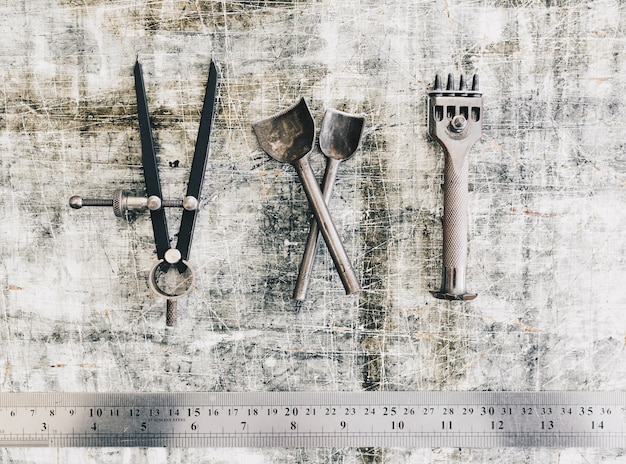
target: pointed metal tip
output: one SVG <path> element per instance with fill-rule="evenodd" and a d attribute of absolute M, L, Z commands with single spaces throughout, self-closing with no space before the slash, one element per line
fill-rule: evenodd
<path fill-rule="evenodd" d="M 479 78 L 478 74 L 474 74 L 473 76 L 472 87 L 472 91 L 479 91 Z"/>
<path fill-rule="evenodd" d="M 215 87 L 217 86 L 217 82 L 219 78 L 218 71 L 214 61 L 212 60 L 210 61 L 209 70 L 207 84 L 207 92 L 210 87 L 213 87 L 212 92 L 215 93 Z"/>
<path fill-rule="evenodd" d="M 441 77 L 439 74 L 436 74 L 435 79 L 434 85 L 434 89 L 435 91 L 442 90 Z"/>
<path fill-rule="evenodd" d="M 464 75 L 461 75 L 460 77 L 459 90 L 463 91 L 467 89 L 466 83 L 465 80 Z"/>
<path fill-rule="evenodd" d="M 454 90 L 454 77 L 452 73 L 449 73 L 448 76 L 447 81 L 446 90 Z"/>

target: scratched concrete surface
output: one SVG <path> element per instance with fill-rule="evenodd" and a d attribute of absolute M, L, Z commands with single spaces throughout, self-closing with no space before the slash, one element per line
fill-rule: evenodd
<path fill-rule="evenodd" d="M 0 317 L 0 391 L 109 392 L 113 391 L 438 390 L 622 390 L 626 388 L 625 236 L 626 168 L 622 122 L 626 116 L 626 6 L 618 0 L 350 1 L 6 0 L 0 2 Z M 215 58 L 220 72 L 219 97 L 208 170 L 191 261 L 197 271 L 195 289 L 182 301 L 178 328 L 164 328 L 164 302 L 149 291 L 146 277 L 155 259 L 150 223 L 144 214 L 126 221 L 115 218 L 110 210 L 69 210 L 70 195 L 109 196 L 116 187 L 143 193 L 132 66 L 137 55 L 143 63 L 165 196 L 176 198 L 184 194 L 210 57 Z M 325 247 L 320 249 L 308 299 L 298 313 L 290 298 L 308 226 L 309 210 L 293 169 L 270 160 L 259 148 L 249 123 L 289 106 L 299 95 L 307 98 L 318 124 L 327 106 L 364 114 L 368 124 L 361 151 L 343 166 L 330 208 L 365 289 L 359 295 L 345 296 Z M 480 297 L 469 304 L 433 300 L 428 291 L 438 286 L 440 274 L 443 159 L 440 148 L 426 137 L 426 94 L 436 72 L 479 72 L 485 99 L 485 135 L 470 154 L 470 218 L 469 285 Z M 344 463 L 492 462 L 591 463 L 626 462 L 623 451 L 584 449 L 314 449 L 176 450 L 114 449 L 0 450 L 1 463 L 67 462 Z M 316 172 L 324 168 L 320 153 L 313 153 Z M 169 218 L 175 233 L 178 217 Z"/>

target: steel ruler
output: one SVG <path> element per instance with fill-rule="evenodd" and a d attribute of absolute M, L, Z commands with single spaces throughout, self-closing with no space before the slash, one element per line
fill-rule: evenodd
<path fill-rule="evenodd" d="M 0 446 L 107 447 L 474 447 L 626 447 L 626 392 L 339 392 L 145 393 L 0 393 Z"/>

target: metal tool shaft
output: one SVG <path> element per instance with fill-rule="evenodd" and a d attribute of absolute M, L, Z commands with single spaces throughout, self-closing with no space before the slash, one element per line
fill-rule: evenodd
<path fill-rule="evenodd" d="M 147 195 L 151 197 L 163 198 L 157 163 L 156 151 L 152 133 L 145 87 L 141 63 L 137 60 L 134 70 L 136 96 L 142 157 L 142 163 Z M 158 259 L 163 259 L 165 253 L 170 246 L 170 237 L 165 212 L 161 209 L 152 209 L 150 213 L 157 255 Z"/>
<path fill-rule="evenodd" d="M 309 284 L 319 240 L 320 230 L 317 221 L 311 221 L 310 230 L 301 263 L 298 277 L 294 291 L 293 298 L 300 301 L 305 300 Z M 328 205 L 330 200 L 341 160 L 328 158 L 322 183 L 322 194 L 326 205 Z"/>
<path fill-rule="evenodd" d="M 215 64 L 211 61 L 199 127 L 190 173 L 186 196 L 200 200 L 208 157 L 212 121 L 215 105 L 217 86 L 217 70 Z M 177 244 L 176 246 L 181 252 L 182 259 L 188 260 L 198 212 L 198 208 L 191 210 L 185 210 L 182 215 Z"/>
<path fill-rule="evenodd" d="M 304 156 L 298 160 L 293 164 L 299 176 L 316 221 L 328 248 L 347 295 L 360 290 L 360 284 L 339 236 L 333 222 L 324 197 L 321 191 L 309 162 L 308 156 Z"/>
<path fill-rule="evenodd" d="M 114 212 L 115 216 L 122 217 L 126 211 L 138 211 L 158 209 L 168 207 L 179 207 L 184 208 L 186 203 L 182 200 L 162 200 L 151 197 L 146 197 L 130 196 L 125 192 L 118 190 L 114 192 L 114 198 L 110 199 L 98 198 L 93 199 L 87 198 L 83 198 L 77 195 L 71 197 L 68 204 L 74 209 L 80 209 L 84 207 L 112 207 Z"/>

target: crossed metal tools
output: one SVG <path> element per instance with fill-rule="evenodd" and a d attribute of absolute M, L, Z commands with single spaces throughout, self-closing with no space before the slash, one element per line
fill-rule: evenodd
<path fill-rule="evenodd" d="M 347 294 L 361 290 L 360 284 L 341 241 L 327 206 L 329 202 L 340 162 L 351 157 L 358 147 L 364 126 L 364 118 L 329 108 L 325 113 L 320 131 L 319 141 L 321 150 L 328 157 L 321 190 L 310 165 L 308 156 L 313 149 L 315 136 L 315 123 L 304 98 L 300 98 L 296 103 L 280 113 L 252 124 L 259 143 L 265 152 L 278 161 L 292 164 L 298 174 L 314 216 L 298 276 L 293 298 L 300 301 L 305 299 L 316 252 L 319 232 L 322 234 Z"/>
<path fill-rule="evenodd" d="M 112 206 L 116 216 L 123 217 L 127 211 L 143 210 L 148 209 L 150 213 L 158 261 L 150 272 L 149 281 L 150 288 L 158 295 L 167 299 L 166 320 L 167 327 L 175 325 L 177 317 L 177 299 L 189 292 L 193 283 L 193 271 L 188 262 L 191 245 L 206 166 L 217 85 L 217 71 L 213 62 L 210 63 L 209 74 L 196 143 L 189 178 L 186 195 L 182 201 L 163 200 L 158 171 L 157 161 L 150 122 L 146 95 L 141 64 L 137 61 L 134 69 L 135 85 L 142 152 L 142 162 L 146 187 L 147 198 L 130 196 L 121 191 L 116 191 L 112 200 L 84 199 L 79 196 L 73 196 L 69 202 L 72 208 L 78 209 L 84 206 Z M 172 246 L 164 207 L 182 207 L 183 209 L 176 245 Z"/>

